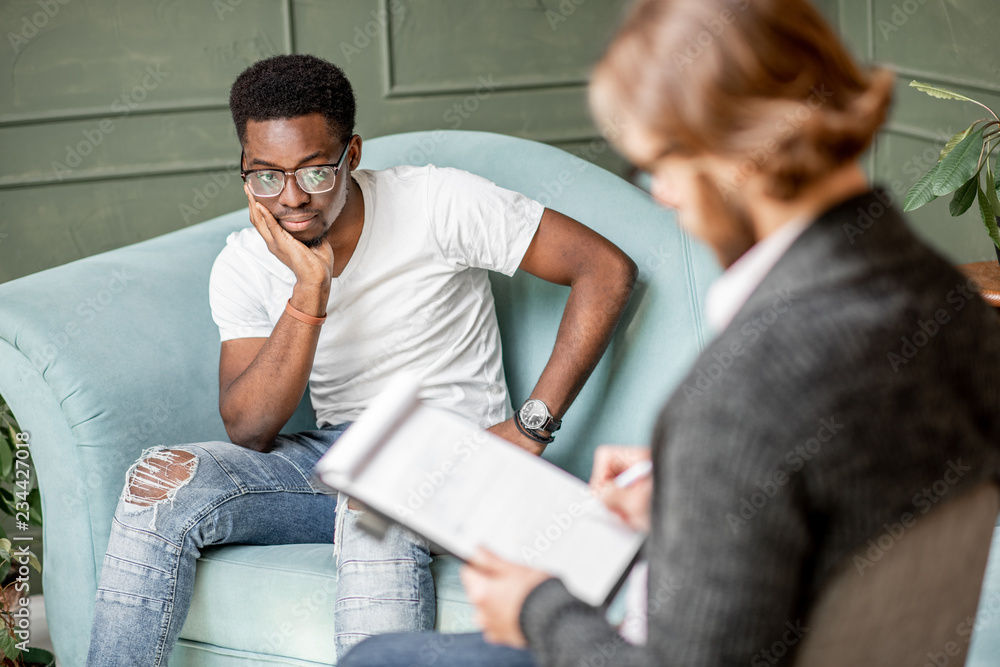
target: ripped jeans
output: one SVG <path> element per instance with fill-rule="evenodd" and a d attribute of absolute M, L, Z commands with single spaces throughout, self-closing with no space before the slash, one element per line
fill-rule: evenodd
<path fill-rule="evenodd" d="M 87 665 L 92 666 L 165 667 L 186 618 L 193 590 L 196 562 L 203 547 L 225 544 L 334 543 L 339 553 L 337 595 L 334 619 L 335 644 L 339 656 L 367 636 L 389 632 L 424 630 L 434 627 L 435 603 L 428 545 L 395 525 L 380 542 L 356 527 L 359 512 L 344 506 L 337 522 L 335 492 L 311 480 L 312 467 L 348 426 L 341 425 L 279 437 L 272 450 L 264 454 L 226 442 L 211 442 L 150 449 L 131 467 L 113 519 L 110 539 L 99 582 Z"/>

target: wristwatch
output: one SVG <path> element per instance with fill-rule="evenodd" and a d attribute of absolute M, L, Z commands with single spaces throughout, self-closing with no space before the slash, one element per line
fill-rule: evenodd
<path fill-rule="evenodd" d="M 559 429 L 561 425 L 561 420 L 558 420 L 553 417 L 545 404 L 541 400 L 535 399 L 528 399 L 519 410 L 517 414 L 520 423 L 526 429 L 533 432 L 542 431 L 546 431 L 551 434 Z M 535 433 L 540 437 L 545 437 Z"/>

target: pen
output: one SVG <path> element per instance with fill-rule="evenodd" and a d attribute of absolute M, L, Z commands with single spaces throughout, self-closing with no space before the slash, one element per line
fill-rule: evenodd
<path fill-rule="evenodd" d="M 625 488 L 651 475 L 653 468 L 651 460 L 644 460 L 634 464 L 614 478 L 614 485 L 619 488 Z"/>

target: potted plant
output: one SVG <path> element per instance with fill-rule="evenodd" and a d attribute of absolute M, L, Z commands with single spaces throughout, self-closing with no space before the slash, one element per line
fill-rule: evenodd
<path fill-rule="evenodd" d="M 24 585 L 25 577 L 29 566 L 40 572 L 41 565 L 34 553 L 29 549 L 14 546 L 0 525 L 0 614 L 0 666 L 5 667 L 54 666 L 55 658 L 49 651 L 25 646 L 27 642 L 17 635 L 17 630 L 22 630 L 25 617 L 21 611 L 28 593 Z M 39 491 L 30 470 L 30 454 L 26 445 L 26 435 L 20 431 L 5 401 L 0 396 L 0 511 L 26 524 L 32 523 L 41 527 L 42 520 Z"/>
<path fill-rule="evenodd" d="M 937 162 L 910 190 L 904 202 L 904 211 L 911 211 L 940 197 L 954 193 L 949 208 L 952 217 L 962 215 L 977 201 L 980 214 L 1000 261 L 1000 233 L 997 222 L 1000 215 L 1000 199 L 998 195 L 995 163 L 990 158 L 1000 144 L 1000 117 L 986 105 L 969 97 L 944 89 L 912 80 L 910 86 L 936 98 L 954 100 L 976 104 L 987 111 L 990 117 L 977 120 L 949 140 L 941 152 Z"/>

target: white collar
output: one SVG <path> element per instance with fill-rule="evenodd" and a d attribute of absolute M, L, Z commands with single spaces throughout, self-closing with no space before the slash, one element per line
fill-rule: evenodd
<path fill-rule="evenodd" d="M 706 297 L 706 316 L 709 324 L 717 334 L 724 330 L 770 271 L 794 242 L 811 223 L 811 218 L 791 220 L 759 241 L 746 252 L 712 283 Z"/>

